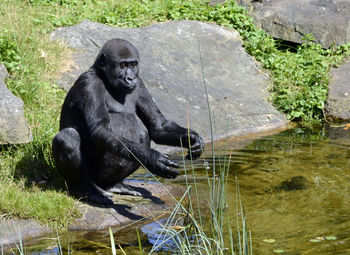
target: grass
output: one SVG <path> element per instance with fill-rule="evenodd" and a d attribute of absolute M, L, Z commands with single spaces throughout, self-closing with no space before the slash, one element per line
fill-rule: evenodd
<path fill-rule="evenodd" d="M 344 45 L 325 50 L 313 42 L 311 37 L 305 38 L 305 43 L 295 49 L 282 47 L 278 42 L 256 27 L 245 9 L 230 0 L 220 5 L 210 6 L 205 1 L 195 0 L 188 1 L 176 0 L 134 0 L 126 1 L 106 0 L 102 1 L 90 0 L 1 0 L 0 5 L 0 62 L 4 62 L 10 73 L 10 77 L 7 81 L 8 88 L 17 96 L 21 97 L 25 105 L 25 114 L 33 134 L 33 141 L 29 144 L 0 147 L 0 184 L 1 190 L 0 201 L 7 201 L 0 204 L 0 213 L 13 217 L 33 218 L 44 224 L 57 228 L 64 228 L 78 213 L 74 206 L 74 200 L 66 196 L 64 186 L 54 167 L 50 150 L 52 138 L 58 130 L 59 113 L 65 93 L 55 85 L 60 70 L 65 68 L 66 56 L 70 54 L 70 50 L 60 43 L 50 41 L 50 34 L 56 27 L 75 24 L 87 18 L 102 23 L 124 27 L 138 27 L 161 21 L 185 19 L 190 19 L 216 23 L 229 28 L 235 28 L 243 37 L 245 50 L 263 64 L 262 65 L 271 72 L 273 83 L 271 87 L 271 100 L 278 109 L 286 113 L 289 119 L 301 121 L 305 123 L 320 123 L 324 119 L 323 110 L 327 94 L 328 74 L 330 67 L 339 65 L 350 52 L 350 45 Z M 38 197 L 45 202 L 48 208 L 70 208 L 74 213 L 68 214 L 62 209 L 40 211 L 36 202 Z M 223 203 L 220 198 L 212 197 L 216 204 Z M 39 185 L 42 180 L 46 181 L 46 185 Z M 211 187 L 216 190 L 214 181 Z M 10 203 L 9 198 L 17 202 Z M 28 212 L 24 216 L 23 211 Z"/>

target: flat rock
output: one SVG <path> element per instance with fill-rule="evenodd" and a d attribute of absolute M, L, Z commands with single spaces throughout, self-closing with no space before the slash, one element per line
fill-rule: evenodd
<path fill-rule="evenodd" d="M 0 63 L 0 144 L 16 144 L 30 142 L 32 139 L 31 132 L 27 122 L 24 116 L 23 105 L 23 101 L 19 98 L 14 96 L 7 88 L 4 80 L 8 77 L 8 73 L 4 65 Z"/>
<path fill-rule="evenodd" d="M 104 207 L 104 206 L 91 205 L 86 203 L 78 202 L 76 204 L 82 214 L 81 218 L 75 220 L 69 227 L 69 231 L 83 231 L 86 233 L 106 229 L 109 227 L 117 228 L 128 225 L 137 221 L 142 221 L 153 220 L 163 214 L 165 218 L 169 213 L 169 209 L 176 203 L 169 194 L 178 198 L 182 195 L 182 189 L 174 185 L 161 185 L 156 183 L 138 182 L 129 182 L 128 184 L 133 186 L 135 190 L 139 191 L 143 197 L 136 197 L 124 195 L 116 195 L 113 197 L 114 205 Z M 54 231 L 33 221 L 27 219 L 13 220 L 0 219 L 0 246 L 6 246 L 17 243 L 21 240 L 26 242 L 26 244 L 35 242 L 44 236 L 47 236 Z"/>
<path fill-rule="evenodd" d="M 332 68 L 331 73 L 332 78 L 329 84 L 329 88 L 328 97 L 325 109 L 326 118 L 330 121 L 335 122 L 341 122 L 350 120 L 350 60 L 338 68 Z"/>
<path fill-rule="evenodd" d="M 1 248 L 13 244 L 19 244 L 20 239 L 21 240 L 34 239 L 50 233 L 53 231 L 48 228 L 43 226 L 33 220 L 23 219 L 15 219 L 17 220 L 9 219 L 0 219 L 0 252 Z M 12 246 L 15 247 L 15 245 Z"/>
<path fill-rule="evenodd" d="M 162 214 L 167 215 L 169 212 L 169 207 L 175 204 L 175 202 L 168 193 L 175 197 L 179 197 L 182 189 L 176 186 L 165 185 L 163 186 L 154 182 L 150 183 L 140 182 L 129 182 L 128 184 L 132 185 L 136 191 L 139 191 L 142 195 L 142 197 L 137 197 L 125 195 L 115 195 L 113 198 L 114 204 L 106 207 L 100 207 L 79 202 L 78 206 L 83 216 L 71 224 L 68 230 L 77 230 L 94 231 L 108 228 L 109 227 L 122 227 L 139 220 L 153 219 Z"/>
<path fill-rule="evenodd" d="M 68 90 L 81 73 L 85 71 L 92 65 L 99 50 L 106 41 L 115 38 L 121 38 L 129 41 L 139 50 L 140 60 L 140 75 L 163 113 L 168 118 L 173 120 L 186 127 L 189 119 L 189 126 L 203 136 L 207 142 L 210 137 L 210 125 L 207 102 L 203 80 L 199 50 L 200 45 L 204 73 L 212 115 L 215 139 L 221 138 L 227 135 L 237 136 L 279 128 L 287 123 L 285 116 L 277 111 L 267 102 L 269 81 L 267 75 L 262 72 L 256 62 L 243 50 L 240 35 L 234 30 L 228 30 L 216 25 L 192 21 L 176 21 L 154 24 L 150 26 L 141 28 L 118 28 L 96 23 L 87 20 L 77 25 L 57 29 L 52 33 L 51 40 L 62 40 L 76 51 L 73 55 L 74 63 L 68 72 L 62 74 L 58 84 Z"/>
<path fill-rule="evenodd" d="M 302 43 L 302 38 L 308 34 L 312 34 L 316 42 L 321 44 L 324 48 L 328 48 L 333 44 L 339 45 L 350 42 L 350 1 L 346 0 L 264 0 L 258 1 L 254 0 L 237 0 L 247 7 L 247 2 L 250 2 L 253 9 L 253 14 L 257 25 L 265 30 L 269 34 L 274 37 L 293 42 Z"/>

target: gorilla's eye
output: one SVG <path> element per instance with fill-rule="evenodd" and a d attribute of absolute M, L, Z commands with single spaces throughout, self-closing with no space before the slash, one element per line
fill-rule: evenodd
<path fill-rule="evenodd" d="M 120 68 L 122 69 L 126 68 L 126 64 L 123 62 L 121 63 L 120 64 Z"/>
<path fill-rule="evenodd" d="M 132 62 L 131 65 L 133 68 L 137 66 L 137 62 Z"/>

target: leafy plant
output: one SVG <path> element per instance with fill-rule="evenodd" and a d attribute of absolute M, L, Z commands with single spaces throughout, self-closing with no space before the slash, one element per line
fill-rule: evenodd
<path fill-rule="evenodd" d="M 10 72 L 12 72 L 17 71 L 21 69 L 21 59 L 18 48 L 16 44 L 9 33 L 10 32 L 6 29 L 2 29 L 4 30 L 0 30 L 0 62 L 2 62 Z"/>

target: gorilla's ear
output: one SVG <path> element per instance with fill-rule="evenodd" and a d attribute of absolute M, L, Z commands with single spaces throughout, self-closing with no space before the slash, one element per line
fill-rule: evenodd
<path fill-rule="evenodd" d="M 99 64 L 101 67 L 105 67 L 106 63 L 106 55 L 107 54 L 103 53 L 101 54 L 100 55 L 99 60 Z"/>

